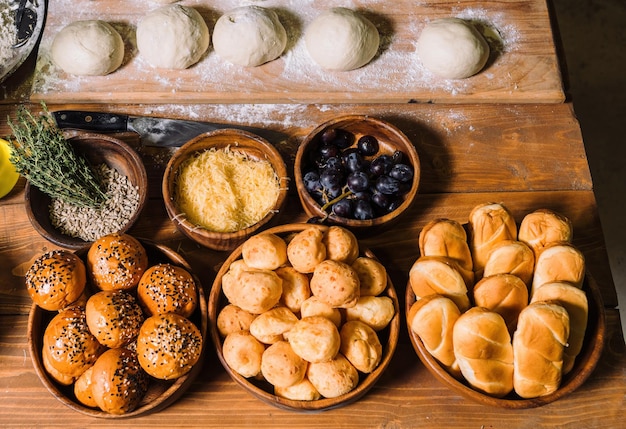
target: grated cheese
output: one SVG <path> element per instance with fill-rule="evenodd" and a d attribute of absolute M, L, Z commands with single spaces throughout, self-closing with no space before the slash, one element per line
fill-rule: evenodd
<path fill-rule="evenodd" d="M 190 222 L 215 232 L 234 232 L 248 227 L 260 221 L 271 209 L 277 200 L 279 193 L 279 179 L 269 161 L 253 159 L 241 152 L 227 148 L 222 150 L 211 149 L 199 153 L 182 163 L 178 171 L 176 187 L 176 204 Z"/>

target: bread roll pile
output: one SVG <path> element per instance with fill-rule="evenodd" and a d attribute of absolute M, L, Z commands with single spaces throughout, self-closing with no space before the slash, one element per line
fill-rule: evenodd
<path fill-rule="evenodd" d="M 77 401 L 88 407 L 98 408 L 110 414 L 125 414 L 137 408 L 148 390 L 151 379 L 170 380 L 188 373 L 200 358 L 203 340 L 200 331 L 189 319 L 198 304 L 198 291 L 193 276 L 183 268 L 167 263 L 150 265 L 146 250 L 140 242 L 128 234 L 111 234 L 98 239 L 89 248 L 84 261 L 74 253 L 56 250 L 40 256 L 31 266 L 26 275 L 27 288 L 35 303 L 43 309 L 57 312 L 45 329 L 43 337 L 42 359 L 45 370 L 54 381 L 65 386 L 72 386 Z"/>
<path fill-rule="evenodd" d="M 326 229 L 310 226 L 284 237 L 267 231 L 252 237 L 242 245 L 242 257 L 231 264 L 222 278 L 222 291 L 229 302 L 218 313 L 217 327 L 223 339 L 222 350 L 224 360 L 231 369 L 243 377 L 267 381 L 272 385 L 274 394 L 287 399 L 307 401 L 342 396 L 357 387 L 361 374 L 369 374 L 377 368 L 383 357 L 383 348 L 378 334 L 389 325 L 396 313 L 395 303 L 382 293 L 387 289 L 388 279 L 385 268 L 376 260 L 360 254 L 357 239 L 349 230 L 334 225 Z"/>
<path fill-rule="evenodd" d="M 478 391 L 494 397 L 510 397 L 533 398 L 553 393 L 559 388 L 562 376 L 572 370 L 576 358 L 582 348 L 588 317 L 588 301 L 582 286 L 585 274 L 585 262 L 582 253 L 571 244 L 572 228 L 569 219 L 549 210 L 542 209 L 526 215 L 518 228 L 512 215 L 503 204 L 487 203 L 475 207 L 470 213 L 467 233 L 460 223 L 447 219 L 437 219 L 425 226 L 419 237 L 420 255 L 409 272 L 409 284 L 417 299 L 408 311 L 407 322 L 412 332 L 419 337 L 427 351 L 453 376 Z"/>

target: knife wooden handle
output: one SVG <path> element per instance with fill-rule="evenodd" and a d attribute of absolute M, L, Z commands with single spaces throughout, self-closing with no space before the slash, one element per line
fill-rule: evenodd
<path fill-rule="evenodd" d="M 51 112 L 59 128 L 74 128 L 83 130 L 103 132 L 122 132 L 127 131 L 128 119 L 128 115 L 99 112 L 90 112 L 66 110 Z"/>

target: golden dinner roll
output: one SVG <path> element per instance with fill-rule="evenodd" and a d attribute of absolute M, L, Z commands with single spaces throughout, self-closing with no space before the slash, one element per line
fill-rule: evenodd
<path fill-rule="evenodd" d="M 156 314 L 171 313 L 176 313 L 188 318 L 192 315 L 197 305 L 198 297 L 197 286 L 194 278 L 191 273 L 184 268 L 168 263 L 160 263 L 150 267 L 145 271 L 140 280 L 137 289 L 137 297 L 140 304 L 148 316 Z"/>
<path fill-rule="evenodd" d="M 44 331 L 42 355 L 47 359 L 49 366 L 65 378 L 74 381 L 95 362 L 104 349 L 97 339 L 89 330 L 86 320 L 85 308 L 78 306 L 71 306 L 60 311 L 51 320 Z"/>
<path fill-rule="evenodd" d="M 270 383 L 275 386 L 282 387 L 288 387 L 300 382 L 304 379 L 307 369 L 308 363 L 297 354 L 294 351 L 288 342 L 284 341 L 280 341 L 273 344 L 266 349 L 262 355 L 261 372 L 264 378 Z"/>
<path fill-rule="evenodd" d="M 495 274 L 488 277 L 483 277 L 475 286 L 473 290 L 473 299 L 476 306 L 485 308 L 500 314 L 504 320 L 508 329 L 511 334 L 515 331 L 519 314 L 528 304 L 529 300 L 529 293 L 526 284 L 517 276 L 510 274 Z"/>
<path fill-rule="evenodd" d="M 495 397 L 502 397 L 513 391 L 513 349 L 510 336 L 504 320 L 499 314 L 480 307 L 473 307 L 459 317 L 453 327 L 453 346 L 456 359 L 463 376 L 474 389 Z"/>
<path fill-rule="evenodd" d="M 327 318 L 318 316 L 306 317 L 299 320 L 286 335 L 288 341 L 294 352 L 308 362 L 322 362 L 327 361 L 335 357 L 339 350 L 340 346 L 340 336 L 337 326 Z"/>
<path fill-rule="evenodd" d="M 148 267 L 148 259 L 146 251 L 142 244 L 135 238 L 127 234 L 113 233 L 102 237 L 93 242 L 87 253 L 87 268 L 93 285 L 100 290 L 127 290 L 136 287 L 142 275 Z"/>
<path fill-rule="evenodd" d="M 347 321 L 341 328 L 340 333 L 341 342 L 340 351 L 358 371 L 365 373 L 371 373 L 380 363 L 383 353 L 383 349 L 377 334 L 370 326 L 360 321 Z"/>
<path fill-rule="evenodd" d="M 222 337 L 226 337 L 228 334 L 240 331 L 248 331 L 252 322 L 257 316 L 240 308 L 233 304 L 227 304 L 219 312 L 216 323 L 219 332 Z"/>
<path fill-rule="evenodd" d="M 285 387 L 274 386 L 274 395 L 291 400 L 304 401 L 311 401 L 320 399 L 321 395 L 309 380 L 305 377 L 303 380 L 291 386 Z"/>
<path fill-rule="evenodd" d="M 358 320 L 368 325 L 375 331 L 380 331 L 389 325 L 396 313 L 394 302 L 390 297 L 384 296 L 365 296 L 359 298 L 355 306 L 345 309 L 346 321 L 353 321 Z"/>
<path fill-rule="evenodd" d="M 68 386 L 75 382 L 76 377 L 70 376 L 59 371 L 51 364 L 51 360 L 49 356 L 50 352 L 49 350 L 44 348 L 42 351 L 42 362 L 45 370 L 48 375 L 55 381 L 60 384 L 64 386 Z"/>
<path fill-rule="evenodd" d="M 486 203 L 474 207 L 470 213 L 468 224 L 470 244 L 470 249 L 473 260 L 473 266 L 478 278 L 482 277 L 482 272 L 492 249 L 501 241 L 517 239 L 517 226 L 512 215 L 506 207 L 499 203 Z"/>
<path fill-rule="evenodd" d="M 588 321 L 588 300 L 585 292 L 568 283 L 562 282 L 546 283 L 536 291 L 532 298 L 531 302 L 536 302 L 547 301 L 557 303 L 566 309 L 568 314 L 570 323 L 570 329 L 569 336 L 567 341 L 568 345 L 564 350 L 563 363 L 563 374 L 567 374 L 572 370 L 576 358 L 582 349 L 584 339 Z"/>
<path fill-rule="evenodd" d="M 110 290 L 106 291 L 101 291 L 89 297 L 85 307 L 86 321 L 90 331 L 98 340 L 102 344 L 110 348 L 116 348 L 125 346 L 136 338 L 144 320 L 144 315 L 139 305 L 133 296 L 129 293 L 123 290 Z"/>
<path fill-rule="evenodd" d="M 315 388 L 323 397 L 330 398 L 334 398 L 348 393 L 358 386 L 359 376 L 357 369 L 348 361 L 346 357 L 339 353 L 336 357 L 328 361 L 316 363 L 310 363 L 307 372 L 307 376 Z"/>
<path fill-rule="evenodd" d="M 359 246 L 357 238 L 352 232 L 345 228 L 333 225 L 328 228 L 323 237 L 322 241 L 326 248 L 327 255 L 326 258 L 337 261 L 352 264 L 359 255 Z"/>
<path fill-rule="evenodd" d="M 549 209 L 539 209 L 526 215 L 520 224 L 518 235 L 518 239 L 524 242 L 538 255 L 543 248 L 551 244 L 561 242 L 571 242 L 573 234 L 573 230 L 571 222 L 568 218 Z"/>
<path fill-rule="evenodd" d="M 75 254 L 65 250 L 53 250 L 43 254 L 34 261 L 25 274 L 25 282 L 29 295 L 37 306 L 49 311 L 56 311 L 64 308 L 78 300 L 84 292 L 86 284 L 86 268 L 82 260 Z"/>
<path fill-rule="evenodd" d="M 312 296 L 302 303 L 300 314 L 301 318 L 316 316 L 326 317 L 338 327 L 342 324 L 342 315 L 339 309 L 332 306 L 315 296 Z"/>
<path fill-rule="evenodd" d="M 543 248 L 537 258 L 532 284 L 531 297 L 538 288 L 547 283 L 558 282 L 567 282 L 581 289 L 585 274 L 585 258 L 581 251 L 574 246 L 568 243 L 556 243 Z"/>
<path fill-rule="evenodd" d="M 510 240 L 505 240 L 495 245 L 489 255 L 484 267 L 483 276 L 486 277 L 496 274 L 506 273 L 515 275 L 521 279 L 527 286 L 531 286 L 534 269 L 535 257 L 533 250 L 524 243 L 520 241 Z"/>
<path fill-rule="evenodd" d="M 290 310 L 286 307 L 279 306 L 271 309 L 259 315 L 252 322 L 250 326 L 250 333 L 261 342 L 265 344 L 272 344 L 284 340 L 283 334 L 289 331 L 295 324 L 298 320 L 297 316 Z"/>
<path fill-rule="evenodd" d="M 309 282 L 309 276 L 299 272 L 290 266 L 284 266 L 273 271 L 282 279 L 282 294 L 280 299 L 280 303 L 288 308 L 295 313 L 299 313 L 303 302 L 311 296 L 311 292 Z"/>
<path fill-rule="evenodd" d="M 363 256 L 358 258 L 350 265 L 356 272 L 359 279 L 360 289 L 360 296 L 370 295 L 375 296 L 379 295 L 387 288 L 387 273 L 385 267 L 378 261 L 369 257 Z"/>
<path fill-rule="evenodd" d="M 188 373 L 199 360 L 202 352 L 203 338 L 198 328 L 189 319 L 174 313 L 167 313 L 154 315 L 146 319 L 142 325 L 137 340 L 137 353 L 140 365 L 148 374 L 158 379 L 169 380 L 178 378 Z"/>
<path fill-rule="evenodd" d="M 118 415 L 130 412 L 137 408 L 148 389 L 149 378 L 140 365 L 135 352 L 124 348 L 106 350 L 93 365 L 91 388 L 93 398 L 100 409 L 105 412 Z"/>
<path fill-rule="evenodd" d="M 279 301 L 282 295 L 282 280 L 274 271 L 270 270 L 249 269 L 243 270 L 238 274 L 227 272 L 222 278 L 222 291 L 231 303 L 253 314 L 260 314 L 274 307 Z"/>
<path fill-rule="evenodd" d="M 546 302 L 533 302 L 520 313 L 517 329 L 513 337 L 514 365 L 514 390 L 521 398 L 532 398 L 546 395 L 554 392 L 559 388 L 562 377 L 564 348 L 566 348 L 569 335 L 569 316 L 565 308 L 558 304 Z"/>
<path fill-rule="evenodd" d="M 421 256 L 440 256 L 449 258 L 455 261 L 459 267 L 465 270 L 472 271 L 473 267 L 472 257 L 470 251 L 467 238 L 467 234 L 463 226 L 457 221 L 450 219 L 441 218 L 430 221 L 420 232 L 419 237 L 419 247 Z"/>
<path fill-rule="evenodd" d="M 313 227 L 309 227 L 294 235 L 290 240 L 287 247 L 288 260 L 297 271 L 304 273 L 312 273 L 317 265 L 327 258 L 327 252 L 326 247 L 323 242 L 324 234 L 321 229 Z"/>
<path fill-rule="evenodd" d="M 457 306 L 453 301 L 446 297 L 441 295 L 429 295 L 415 302 L 411 307 L 407 316 L 408 325 L 413 332 L 419 337 L 427 351 L 438 361 L 454 376 L 459 378 L 460 374 L 460 370 L 456 361 L 453 345 L 453 329 L 454 325 L 461 314 Z"/>
<path fill-rule="evenodd" d="M 74 384 L 74 393 L 77 400 L 82 404 L 89 407 L 99 407 L 93 395 L 92 390 L 92 380 L 93 366 L 91 366 L 78 378 Z"/>
<path fill-rule="evenodd" d="M 225 337 L 222 347 L 223 356 L 225 361 L 232 370 L 246 378 L 255 377 L 261 373 L 261 368 L 262 356 L 266 347 L 247 331 L 242 330 L 237 332 L 232 332 Z"/>
<path fill-rule="evenodd" d="M 356 272 L 351 266 L 341 262 L 330 260 L 325 260 L 317 265 L 314 270 L 310 282 L 311 293 L 316 296 L 333 307 L 346 308 L 351 307 L 355 305 L 360 295 L 360 284 L 358 276 Z"/>
<path fill-rule="evenodd" d="M 437 294 L 445 296 L 455 302 L 461 312 L 466 311 L 470 306 L 467 286 L 464 280 L 453 261 L 446 258 L 433 256 L 421 256 L 413 264 L 409 272 L 409 283 L 418 300 L 428 295 Z"/>
<path fill-rule="evenodd" d="M 273 270 L 287 263 L 287 245 L 283 239 L 275 234 L 266 232 L 252 236 L 243 243 L 242 248 L 242 256 L 243 260 L 248 266 L 252 268 Z"/>

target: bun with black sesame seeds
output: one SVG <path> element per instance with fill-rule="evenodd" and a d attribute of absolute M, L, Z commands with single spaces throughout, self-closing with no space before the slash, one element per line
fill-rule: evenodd
<path fill-rule="evenodd" d="M 108 349 L 100 356 L 93 366 L 91 378 L 91 393 L 95 402 L 102 411 L 112 414 L 123 414 L 133 411 L 140 403 L 148 389 L 149 378 L 139 364 L 136 353 L 126 348 Z"/>
<path fill-rule="evenodd" d="M 87 266 L 91 281 L 96 288 L 102 290 L 128 290 L 136 287 L 148 266 L 148 258 L 146 250 L 137 239 L 127 234 L 114 233 L 102 237 L 92 243 L 87 254 Z"/>
<path fill-rule="evenodd" d="M 44 332 L 42 352 L 42 359 L 49 375 L 62 384 L 68 385 L 81 376 L 83 372 L 93 365 L 104 349 L 97 339 L 88 329 L 84 307 L 78 306 L 71 306 L 57 313 L 47 326 Z"/>
<path fill-rule="evenodd" d="M 203 339 L 199 329 L 189 319 L 174 313 L 167 313 L 149 317 L 144 321 L 137 339 L 137 351 L 139 363 L 148 374 L 158 379 L 167 380 L 175 379 L 187 374 L 199 360 L 203 349 Z"/>
<path fill-rule="evenodd" d="M 100 291 L 89 297 L 85 308 L 87 324 L 91 332 L 98 340 L 102 344 L 110 348 L 117 348 L 126 346 L 137 337 L 140 328 L 144 319 L 143 313 L 136 299 L 128 292 L 121 290 L 113 291 Z"/>
<path fill-rule="evenodd" d="M 27 271 L 25 277 L 25 283 L 29 294 L 37 306 L 49 311 L 56 311 L 64 308 L 78 300 L 84 292 L 86 284 L 86 269 L 82 260 L 75 254 L 65 250 L 53 250 L 38 257 Z"/>
<path fill-rule="evenodd" d="M 179 314 L 187 318 L 192 315 L 197 305 L 198 294 L 196 288 L 196 283 L 192 275 L 188 271 L 181 267 L 167 263 L 162 263 L 150 267 L 144 273 L 139 282 L 137 292 L 138 301 L 148 316 L 156 314 L 173 313 Z"/>

